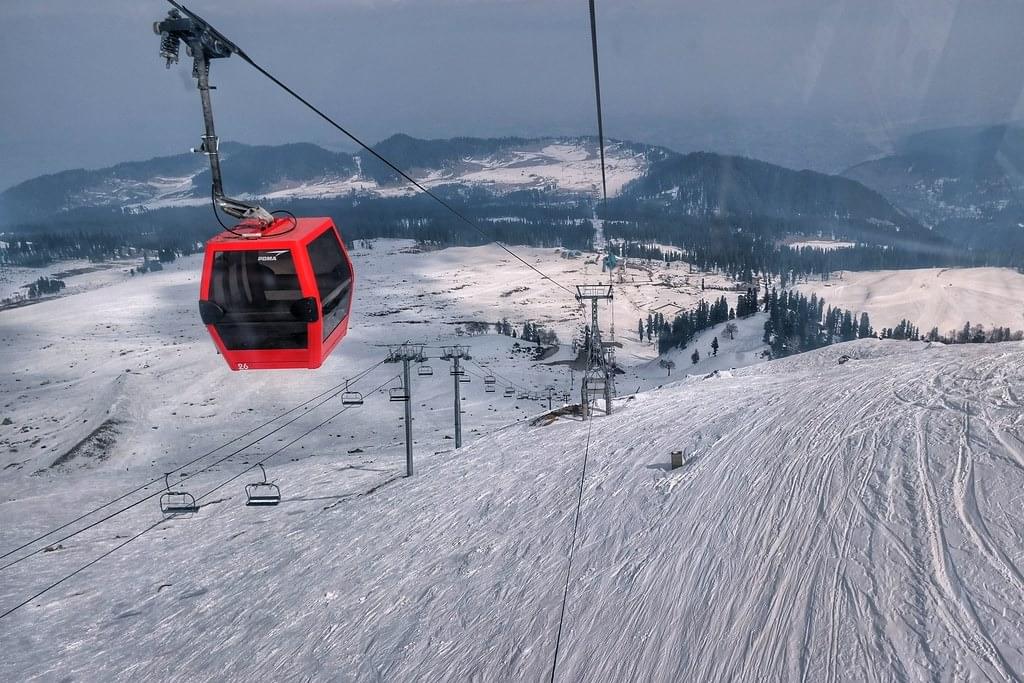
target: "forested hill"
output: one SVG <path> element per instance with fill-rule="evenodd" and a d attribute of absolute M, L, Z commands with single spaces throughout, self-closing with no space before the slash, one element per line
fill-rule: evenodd
<path fill-rule="evenodd" d="M 879 193 L 851 179 L 804 170 L 797 171 L 753 159 L 701 152 L 684 155 L 673 155 L 652 164 L 647 173 L 629 185 L 618 200 L 619 209 L 637 213 L 666 212 L 674 215 L 769 219 L 778 222 L 785 232 L 825 231 L 850 238 L 874 242 L 895 239 L 928 239 L 927 231 L 914 219 L 895 207 Z"/>

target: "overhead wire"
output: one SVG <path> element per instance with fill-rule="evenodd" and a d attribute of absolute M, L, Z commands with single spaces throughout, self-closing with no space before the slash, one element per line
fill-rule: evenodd
<path fill-rule="evenodd" d="M 271 431 L 205 466 L 180 478 L 179 483 L 192 478 L 240 454 L 244 451 L 294 423 L 303 417 L 303 413 L 280 425 Z M 51 545 L 60 544 L 152 499 L 162 495 L 165 491 L 159 490 L 122 507 L 79 529 L 51 542 Z M 38 549 L 0 566 L 1 572 L 41 552 L 44 549 Z M 354 384 L 381 365 L 383 361 L 379 362 L 357 374 L 354 380 L 349 380 L 348 384 Z M 341 393 L 335 386 L 330 394 L 314 405 L 312 410 L 316 409 Z M 150 483 L 136 489 L 136 490 L 98 508 L 94 512 L 129 496 L 134 493 L 142 490 L 154 482 Z M 204 455 L 190 462 L 193 464 L 223 447 L 223 445 Z M 57 529 L 59 530 L 71 526 L 74 522 L 70 522 Z M 170 472 L 176 472 L 187 466 L 187 463 Z M 329 392 L 323 392 L 312 401 L 322 397 Z M 57 531 L 51 531 L 42 537 L 50 536 Z M 283 414 L 294 412 L 301 405 Z M 79 521 L 93 512 L 80 516 Z M 33 543 L 28 543 L 21 546 L 24 548 Z M 8 556 L 17 550 L 7 553 Z M 155 481 L 164 480 L 161 477 Z M 248 434 L 258 430 L 251 430 Z"/>
<path fill-rule="evenodd" d="M 235 43 L 224 37 L 225 42 L 231 46 L 235 54 L 276 85 L 297 100 L 307 108 L 420 191 L 435 201 L 459 219 L 545 280 L 571 294 L 571 290 L 527 261 L 441 197 L 426 187 L 394 163 L 386 158 L 370 145 L 351 132 L 259 64 Z M 167 0 L 171 5 L 187 14 L 196 15 L 173 0 Z"/>
<path fill-rule="evenodd" d="M 154 529 L 168 518 L 164 517 L 131 537 L 51 584 L 27 599 L 0 613 L 1 620 L 56 587 L 124 547 Z M 331 416 L 313 426 L 294 439 L 244 470 L 207 491 L 197 498 L 197 502 L 236 480 L 259 464 L 264 463 L 308 435 L 321 428 L 353 406 L 346 406 Z M 371 393 L 379 390 L 396 378 L 391 377 L 377 387 Z M 367 372 L 360 374 L 359 380 L 366 376 Z M 383 363 L 377 363 L 374 368 Z M 179 515 L 171 515 L 172 518 Z"/>
<path fill-rule="evenodd" d="M 589 0 L 590 26 L 596 102 L 601 168 L 602 190 L 604 202 L 607 203 L 607 187 L 605 165 L 605 156 L 603 122 L 602 105 L 600 85 L 597 32 L 596 21 L 595 0 Z"/>
<path fill-rule="evenodd" d="M 153 479 L 113 499 L 95 507 L 73 519 L 33 538 L 12 549 L 0 554 L 1 560 L 75 524 L 103 509 L 164 480 L 162 476 Z M 169 471 L 173 474 L 206 458 L 234 443 L 268 426 L 274 422 L 306 406 L 327 394 L 337 391 L 344 383 L 340 383 L 312 397 L 222 444 Z"/>
<path fill-rule="evenodd" d="M 589 421 L 581 474 L 567 563 L 564 588 L 559 617 L 550 678 L 551 683 L 555 681 L 566 610 L 581 511 L 593 424 L 593 410 L 587 410 Z M 603 200 L 607 205 L 607 190 L 605 165 L 603 122 L 601 101 L 595 0 L 589 0 L 590 26 L 598 125 L 599 144 L 601 152 L 601 165 Z M 592 368 L 593 349 L 588 349 L 587 372 Z M 585 407 L 589 408 L 590 396 L 586 395 L 582 398 L 586 403 Z"/>
<path fill-rule="evenodd" d="M 0 619 L 4 618 L 21 608 L 85 570 L 157 527 L 165 520 L 160 519 L 142 531 L 132 536 L 65 576 L 49 585 L 37 593 L 0 614 Z"/>
<path fill-rule="evenodd" d="M 579 482 L 579 488 L 570 543 L 563 595 L 561 605 L 554 651 L 550 680 L 553 683 L 555 679 L 566 608 L 570 583 L 579 523 L 580 519 L 586 472 L 588 463 L 593 421 L 591 416 L 588 427 L 582 470 Z"/>
<path fill-rule="evenodd" d="M 304 432 L 297 437 L 263 458 L 253 463 L 237 474 L 208 490 L 196 498 L 197 503 L 202 500 L 259 466 L 264 464 L 271 459 L 310 434 L 326 425 L 354 406 L 348 405 Z M 388 379 L 368 393 L 375 393 L 402 376 L 397 375 Z"/>

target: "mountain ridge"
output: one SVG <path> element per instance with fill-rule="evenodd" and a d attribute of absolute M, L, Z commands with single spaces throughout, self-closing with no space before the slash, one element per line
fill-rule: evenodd
<path fill-rule="evenodd" d="M 607 143 L 606 160 L 609 195 L 653 200 L 672 183 L 695 190 L 676 195 L 676 208 L 688 200 L 688 214 L 758 214 L 781 218 L 797 215 L 893 225 L 897 231 L 910 225 L 900 211 L 852 180 L 808 170 L 796 171 L 758 160 L 703 151 L 680 154 L 662 147 L 614 140 Z M 421 139 L 399 133 L 379 142 L 375 148 L 426 186 L 438 188 L 447 185 L 470 187 L 497 196 L 524 189 L 539 191 L 549 196 L 597 196 L 600 191 L 600 167 L 596 139 L 588 136 Z M 0 223 L 8 225 L 46 221 L 50 216 L 101 209 L 125 213 L 145 213 L 155 209 L 199 206 L 209 201 L 210 174 L 205 157 L 185 154 L 123 163 L 97 170 L 76 169 L 30 179 L 0 193 Z M 417 191 L 367 152 L 352 154 L 330 151 L 311 143 L 264 146 L 228 142 L 222 145 L 225 188 L 230 195 L 280 204 L 292 201 L 369 197 L 386 198 L 412 195 Z M 723 200 L 716 205 L 698 201 L 698 195 Z"/>

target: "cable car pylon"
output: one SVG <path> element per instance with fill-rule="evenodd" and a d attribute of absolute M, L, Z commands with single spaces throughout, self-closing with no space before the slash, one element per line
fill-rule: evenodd
<path fill-rule="evenodd" d="M 584 419 L 589 416 L 591 396 L 603 394 L 606 414 L 612 414 L 612 398 L 615 392 L 613 371 L 608 351 L 601 340 L 598 313 L 598 301 L 604 300 L 613 301 L 612 286 L 602 284 L 576 285 L 576 298 L 581 304 L 589 300 L 591 307 L 591 321 L 585 342 L 586 370 L 581 383 L 581 406 Z"/>

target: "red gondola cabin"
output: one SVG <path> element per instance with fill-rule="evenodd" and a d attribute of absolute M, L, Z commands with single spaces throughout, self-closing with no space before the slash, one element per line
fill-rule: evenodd
<path fill-rule="evenodd" d="M 280 219 L 261 231 L 242 225 L 220 234 L 207 242 L 199 303 L 201 316 L 217 346 L 232 370 L 292 368 L 318 368 L 347 332 L 354 285 L 354 270 L 341 236 L 330 218 L 289 218 Z"/>

